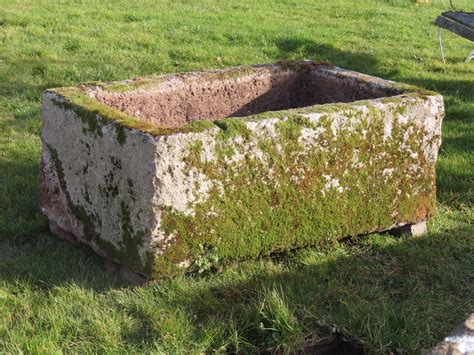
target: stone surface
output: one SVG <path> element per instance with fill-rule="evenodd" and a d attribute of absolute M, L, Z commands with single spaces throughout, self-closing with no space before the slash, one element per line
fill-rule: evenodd
<path fill-rule="evenodd" d="M 471 313 L 464 323 L 461 324 L 448 336 L 437 346 L 428 354 L 432 355 L 448 355 L 467 354 L 471 355 L 474 354 L 474 313 Z"/>
<path fill-rule="evenodd" d="M 443 98 L 435 93 L 334 67 L 328 64 L 308 62 L 288 62 L 205 72 L 158 76 L 111 83 L 99 83 L 45 91 L 43 99 L 42 146 L 40 201 L 42 210 L 51 222 L 53 234 L 70 236 L 132 272 L 150 278 L 168 277 L 178 273 L 213 269 L 216 265 L 306 246 L 329 243 L 344 237 L 385 230 L 426 221 L 435 213 L 435 164 L 440 141 L 441 120 L 444 114 Z"/>
<path fill-rule="evenodd" d="M 389 231 L 392 234 L 399 236 L 410 236 L 414 237 L 423 235 L 423 234 L 427 233 L 428 230 L 426 221 L 422 221 L 414 224 L 408 224 L 398 227 L 395 228 Z"/>

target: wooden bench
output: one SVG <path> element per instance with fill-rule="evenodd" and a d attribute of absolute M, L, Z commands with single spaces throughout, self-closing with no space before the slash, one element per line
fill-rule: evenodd
<path fill-rule="evenodd" d="M 441 54 L 444 63 L 445 62 L 445 58 L 443 46 L 441 36 L 440 27 L 445 29 L 469 40 L 474 42 L 474 12 L 473 12 L 446 11 L 436 18 L 435 23 L 438 27 L 438 37 L 440 46 Z M 472 50 L 467 57 L 466 62 L 468 62 L 474 58 L 474 50 Z"/>

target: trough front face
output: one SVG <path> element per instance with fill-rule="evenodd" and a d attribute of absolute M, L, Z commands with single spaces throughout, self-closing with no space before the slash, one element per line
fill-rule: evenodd
<path fill-rule="evenodd" d="M 220 263 L 258 257 L 295 248 L 332 243 L 338 239 L 426 221 L 435 211 L 435 164 L 440 141 L 441 120 L 444 114 L 443 98 L 435 93 L 314 62 L 287 62 L 274 65 L 264 65 L 151 77 L 120 82 L 92 84 L 46 91 L 43 98 L 41 185 L 41 208 L 50 221 L 51 230 L 57 235 L 90 245 L 97 253 L 147 278 L 165 277 L 188 271 L 204 270 Z"/>

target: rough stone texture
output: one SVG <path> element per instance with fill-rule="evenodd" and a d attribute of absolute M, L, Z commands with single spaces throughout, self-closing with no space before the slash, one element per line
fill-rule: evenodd
<path fill-rule="evenodd" d="M 410 236 L 414 237 L 423 235 L 423 234 L 427 233 L 427 225 L 426 221 L 422 221 L 414 224 L 408 224 L 401 226 L 400 226 L 389 231 L 389 233 L 399 236 Z"/>
<path fill-rule="evenodd" d="M 474 313 L 472 313 L 463 323 L 456 327 L 454 331 L 448 336 L 429 353 L 431 355 L 456 355 L 467 354 L 471 355 L 474 354 Z"/>
<path fill-rule="evenodd" d="M 441 120 L 444 114 L 443 98 L 435 93 L 314 62 L 290 62 L 196 73 L 168 75 L 111 83 L 99 83 L 45 91 L 43 99 L 41 182 L 41 209 L 51 222 L 52 232 L 66 239 L 73 237 L 128 270 L 149 278 L 165 277 L 188 271 L 205 271 L 219 264 L 301 247 L 329 243 L 344 237 L 385 230 L 426 221 L 435 211 L 435 164 L 440 141 Z"/>

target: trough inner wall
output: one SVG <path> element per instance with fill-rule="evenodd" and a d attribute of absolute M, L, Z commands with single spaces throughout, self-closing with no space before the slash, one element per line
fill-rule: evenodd
<path fill-rule="evenodd" d="M 92 95 L 98 100 L 127 114 L 162 127 L 178 128 L 194 121 L 205 120 L 214 120 L 226 117 L 241 117 L 269 111 L 274 111 L 338 102 L 351 102 L 357 100 L 371 99 L 393 95 L 394 93 L 354 78 L 343 78 L 326 72 L 310 71 L 305 70 L 301 71 L 266 70 L 257 73 L 230 79 L 212 80 L 198 76 L 183 78 L 176 76 L 169 76 L 156 87 L 119 93 L 98 90 Z"/>

